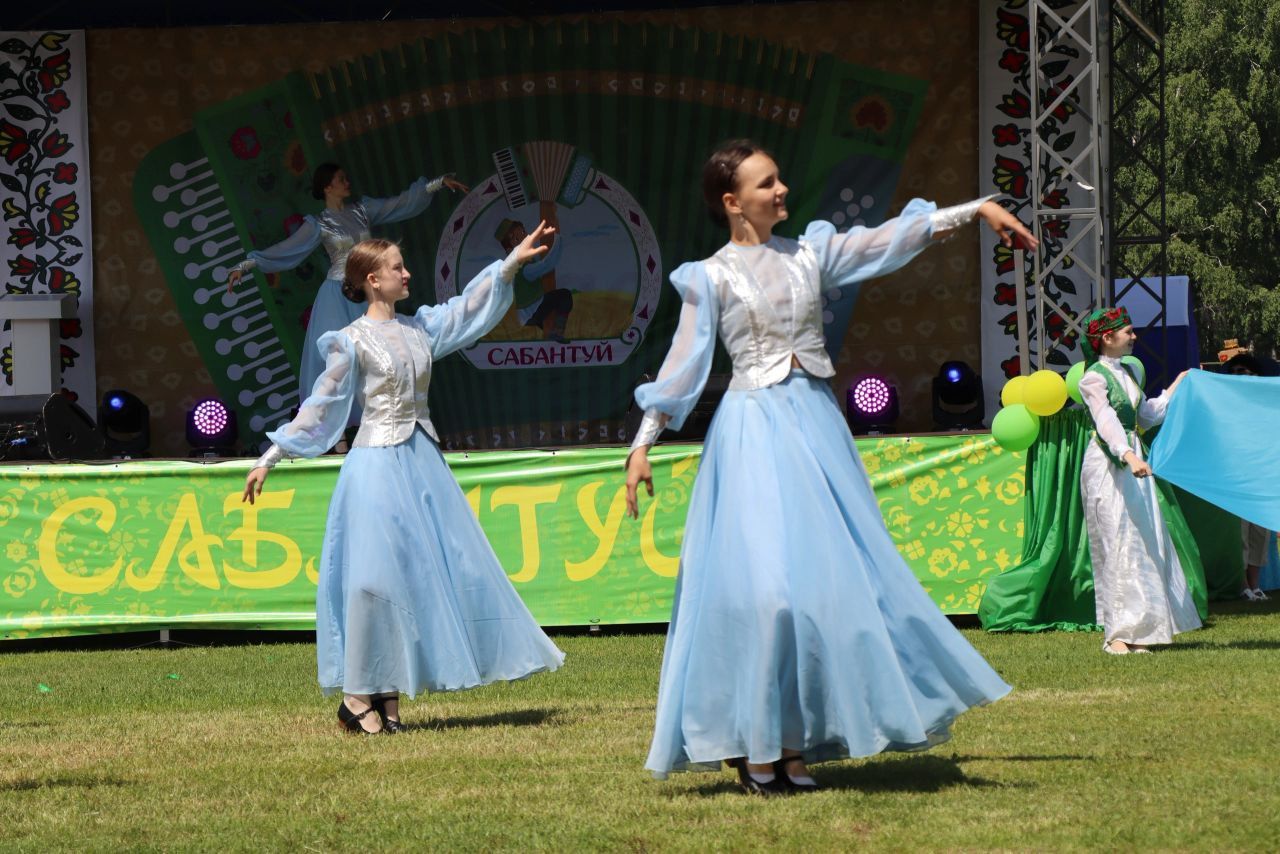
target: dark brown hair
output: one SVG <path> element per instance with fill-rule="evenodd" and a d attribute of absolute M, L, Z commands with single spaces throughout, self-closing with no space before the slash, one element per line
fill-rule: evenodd
<path fill-rule="evenodd" d="M 360 303 L 366 300 L 364 285 L 369 275 L 377 271 L 383 263 L 383 257 L 388 250 L 398 244 L 380 237 L 359 242 L 351 249 L 347 259 L 341 293 L 351 302 Z"/>
<path fill-rule="evenodd" d="M 711 218 L 719 226 L 728 226 L 728 218 L 724 208 L 723 197 L 725 193 L 734 193 L 737 189 L 736 171 L 743 161 L 755 153 L 769 153 L 754 141 L 747 139 L 736 139 L 721 144 L 711 155 L 704 166 L 702 176 L 702 188 L 704 200 Z"/>
<path fill-rule="evenodd" d="M 331 184 L 336 173 L 342 169 L 338 163 L 328 162 L 318 165 L 313 173 L 312 194 L 316 200 L 325 201 L 325 189 Z"/>

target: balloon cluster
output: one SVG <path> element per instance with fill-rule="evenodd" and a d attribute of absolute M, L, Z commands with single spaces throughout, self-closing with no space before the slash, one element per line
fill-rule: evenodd
<path fill-rule="evenodd" d="M 1062 376 L 1052 370 L 1039 370 L 1028 376 L 1016 376 L 1009 380 L 1002 389 L 1001 400 L 1003 407 L 994 418 L 992 424 L 992 435 L 1000 446 L 1008 450 L 1021 451 L 1031 446 L 1038 436 L 1040 417 L 1054 414 L 1064 406 L 1068 396 L 1067 385 Z"/>
<path fill-rule="evenodd" d="M 1038 435 L 1040 417 L 1053 415 L 1065 405 L 1068 398 L 1077 403 L 1083 403 L 1079 390 L 1079 383 L 1086 370 L 1085 362 L 1076 362 L 1068 371 L 1065 378 L 1051 370 L 1039 370 L 1028 376 L 1014 376 L 1004 386 L 1001 393 L 1002 408 L 993 419 L 991 431 L 997 443 L 1007 450 L 1023 451 L 1034 443 Z M 1121 361 L 1133 371 L 1140 387 L 1145 385 L 1145 368 L 1139 359 L 1131 355 L 1123 357 Z"/>

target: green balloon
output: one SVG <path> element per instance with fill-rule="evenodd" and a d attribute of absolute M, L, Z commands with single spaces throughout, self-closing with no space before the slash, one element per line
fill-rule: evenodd
<path fill-rule="evenodd" d="M 1075 403 L 1083 403 L 1079 390 L 1079 382 L 1083 378 L 1086 368 L 1085 362 L 1077 362 L 1071 366 L 1065 377 L 1068 395 Z"/>
<path fill-rule="evenodd" d="M 1029 448 L 1035 441 L 1038 435 L 1040 419 L 1022 403 L 1005 407 L 998 412 L 992 422 L 991 432 L 997 443 L 1006 450 L 1019 451 Z"/>
<path fill-rule="evenodd" d="M 1126 355 L 1121 358 L 1122 364 L 1129 366 L 1136 375 L 1139 387 L 1145 387 L 1146 381 L 1146 374 L 1145 367 L 1141 361 L 1135 356 L 1131 355 Z"/>

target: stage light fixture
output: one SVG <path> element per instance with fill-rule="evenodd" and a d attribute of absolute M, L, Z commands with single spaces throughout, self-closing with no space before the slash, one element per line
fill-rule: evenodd
<path fill-rule="evenodd" d="M 150 441 L 150 410 L 141 399 L 126 390 L 113 388 L 104 394 L 98 408 L 98 430 L 103 438 L 106 453 L 113 458 L 119 458 L 148 455 Z"/>
<path fill-rule="evenodd" d="M 938 373 L 932 380 L 932 412 L 935 425 L 941 429 L 973 429 L 982 427 L 985 416 L 985 403 L 982 380 L 965 361 L 946 361 L 940 367 Z"/>
<path fill-rule="evenodd" d="M 855 433 L 875 433 L 882 432 L 893 425 L 899 416 L 899 403 L 897 390 L 889 381 L 882 377 L 874 375 L 865 375 L 851 383 L 846 393 L 846 414 L 851 430 Z"/>
<path fill-rule="evenodd" d="M 210 397 L 198 401 L 188 413 L 186 421 L 186 434 L 193 456 L 232 456 L 238 437 L 237 415 L 218 398 Z"/>

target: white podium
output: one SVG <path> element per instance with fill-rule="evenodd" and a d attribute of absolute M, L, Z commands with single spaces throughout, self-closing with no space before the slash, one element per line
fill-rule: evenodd
<path fill-rule="evenodd" d="M 38 395 L 47 396 L 61 389 L 60 321 L 76 317 L 77 299 L 73 294 L 0 294 L 0 322 L 9 321 L 11 325 L 13 356 L 13 391 L 15 395 Z"/>

